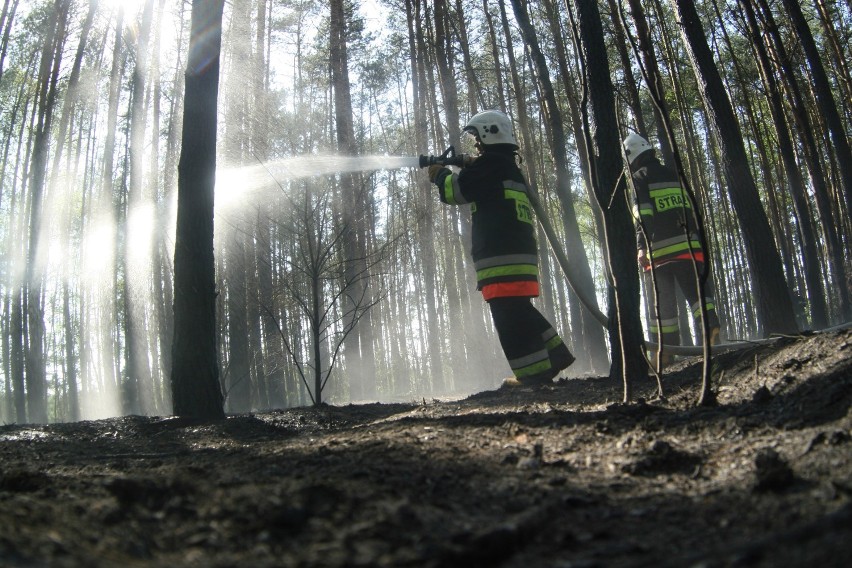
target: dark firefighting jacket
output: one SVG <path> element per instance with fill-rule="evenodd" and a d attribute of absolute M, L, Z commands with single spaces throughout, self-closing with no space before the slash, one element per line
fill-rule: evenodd
<path fill-rule="evenodd" d="M 446 168 L 439 171 L 435 180 L 441 201 L 451 205 L 470 204 L 472 215 L 472 241 L 471 254 L 476 270 L 478 289 L 483 291 L 486 300 L 497 296 L 538 296 L 538 259 L 533 216 L 525 180 L 515 161 L 514 152 L 488 149 L 485 153 L 457 174 Z"/>
<path fill-rule="evenodd" d="M 649 258 L 657 266 L 676 260 L 688 260 L 692 257 L 703 263 L 704 254 L 692 205 L 687 192 L 683 189 L 676 173 L 662 165 L 656 157 L 650 157 L 645 164 L 632 174 L 638 212 L 637 221 L 637 248 L 647 253 L 650 242 Z M 647 243 L 643 230 L 643 226 L 647 236 Z"/>

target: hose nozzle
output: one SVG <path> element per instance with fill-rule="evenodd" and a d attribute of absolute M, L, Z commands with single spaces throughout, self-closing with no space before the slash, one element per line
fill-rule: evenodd
<path fill-rule="evenodd" d="M 444 152 L 444 153 L 438 156 L 430 155 L 419 155 L 419 167 L 424 168 L 432 165 L 436 165 L 464 167 L 467 156 L 464 154 L 456 154 L 454 146 L 449 146 Z"/>

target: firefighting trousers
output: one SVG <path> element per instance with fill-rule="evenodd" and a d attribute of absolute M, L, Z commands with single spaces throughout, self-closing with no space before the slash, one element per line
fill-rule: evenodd
<path fill-rule="evenodd" d="M 679 287 L 690 306 L 690 310 L 696 325 L 696 329 L 701 330 L 701 309 L 702 303 L 699 299 L 695 268 L 691 261 L 673 261 L 656 267 L 653 272 L 649 270 L 643 273 L 646 304 L 649 309 L 648 327 L 651 341 L 656 343 L 658 330 L 662 332 L 662 342 L 667 345 L 681 345 L 678 316 L 677 289 Z M 711 330 L 720 326 L 712 293 L 712 284 L 708 278 L 705 288 L 703 302 L 707 312 L 708 326 Z M 698 263 L 697 267 L 699 274 L 703 263 Z M 654 293 L 654 279 L 656 283 L 656 299 Z"/>
<path fill-rule="evenodd" d="M 490 299 L 488 303 L 503 351 L 516 378 L 521 379 L 534 376 L 548 376 L 552 378 L 561 370 L 567 367 L 574 359 L 564 342 L 549 322 L 532 304 L 529 297 L 501 297 Z"/>

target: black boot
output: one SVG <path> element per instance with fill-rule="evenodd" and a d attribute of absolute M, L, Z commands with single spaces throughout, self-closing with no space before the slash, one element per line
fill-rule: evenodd
<path fill-rule="evenodd" d="M 549 350 L 549 355 L 552 369 L 555 371 L 554 376 L 558 375 L 563 370 L 569 367 L 576 359 L 564 343 L 564 341 L 551 350 Z"/>

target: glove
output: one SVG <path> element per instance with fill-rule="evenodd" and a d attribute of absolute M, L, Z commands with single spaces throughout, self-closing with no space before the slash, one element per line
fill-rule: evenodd
<path fill-rule="evenodd" d="M 438 174 L 438 173 L 445 167 L 439 164 L 434 164 L 428 167 L 428 172 L 429 180 L 434 183 Z"/>
<path fill-rule="evenodd" d="M 645 250 L 638 250 L 638 255 L 637 259 L 639 263 L 642 268 L 646 268 L 650 265 L 650 261 Z"/>

